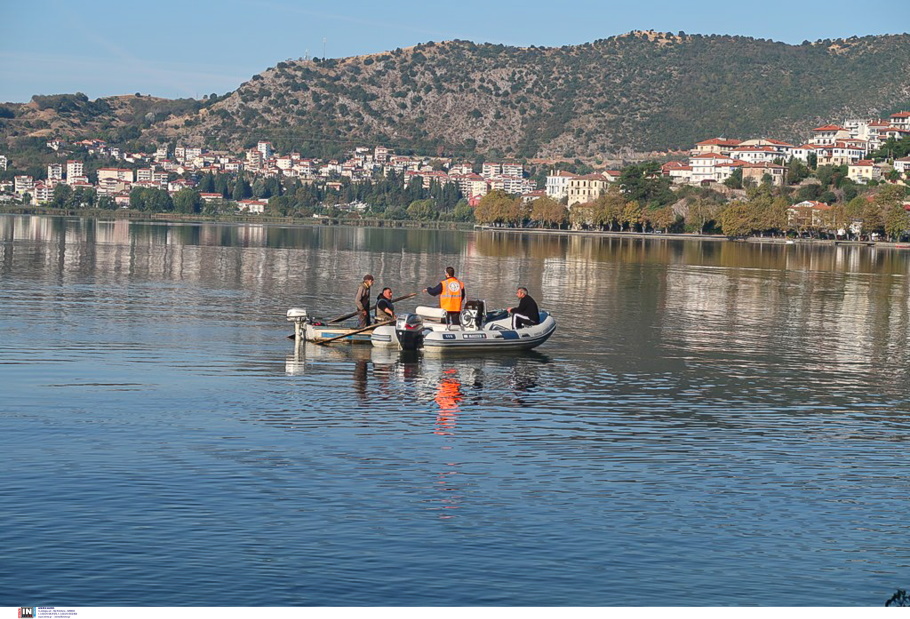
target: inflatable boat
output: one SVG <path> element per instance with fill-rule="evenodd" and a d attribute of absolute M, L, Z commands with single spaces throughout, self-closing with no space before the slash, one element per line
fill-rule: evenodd
<path fill-rule="evenodd" d="M 503 309 L 485 312 L 485 302 L 477 300 L 467 301 L 460 315 L 460 325 L 447 324 L 447 314 L 443 309 L 421 306 L 417 307 L 414 313 L 400 314 L 394 325 L 377 326 L 373 331 L 370 338 L 374 347 L 395 348 L 402 350 L 419 350 L 429 353 L 436 353 L 452 351 L 475 351 L 524 350 L 532 349 L 542 344 L 556 331 L 556 320 L 547 312 L 541 310 L 538 324 L 515 328 L 514 317 Z"/>
<path fill-rule="evenodd" d="M 328 324 L 310 316 L 305 308 L 290 308 L 286 315 L 287 321 L 294 323 L 295 331 L 294 338 L 299 342 L 304 341 L 317 343 L 336 339 L 341 342 L 370 344 L 371 329 L 366 329 L 336 324 Z"/>

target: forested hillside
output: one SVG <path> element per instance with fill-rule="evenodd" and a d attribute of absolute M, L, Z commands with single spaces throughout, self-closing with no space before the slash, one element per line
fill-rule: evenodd
<path fill-rule="evenodd" d="M 165 140 L 211 147 L 240 148 L 267 138 L 281 151 L 295 150 L 318 156 L 334 155 L 355 144 L 379 144 L 429 153 L 523 157 L 546 156 L 590 158 L 621 155 L 629 152 L 689 148 L 696 141 L 720 135 L 743 138 L 761 136 L 800 141 L 815 124 L 841 120 L 847 116 L 875 117 L 910 108 L 910 35 L 878 36 L 792 45 L 750 38 L 641 32 L 563 48 L 521 48 L 457 41 L 424 44 L 370 56 L 280 62 L 222 97 L 175 101 L 132 96 L 92 101 L 69 94 L 62 101 L 38 96 L 29 103 L 0 105 L 0 131 L 10 146 L 25 137 L 98 137 L 131 140 L 150 145 Z"/>

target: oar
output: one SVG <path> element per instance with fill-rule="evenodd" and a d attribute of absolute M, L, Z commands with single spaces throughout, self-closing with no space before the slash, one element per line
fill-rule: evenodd
<path fill-rule="evenodd" d="M 326 321 L 326 324 L 331 324 L 345 320 L 354 316 L 358 314 L 360 310 L 355 310 L 355 311 L 336 317 Z M 416 296 L 418 293 L 415 292 L 407 295 L 392 299 L 393 303 L 407 299 Z M 376 308 L 375 304 L 369 308 L 371 310 Z"/>
<path fill-rule="evenodd" d="M 347 333 L 324 340 L 315 342 L 316 344 L 323 345 L 342 339 L 349 337 L 349 336 L 363 332 L 378 326 L 388 324 L 395 321 L 391 320 L 378 322 L 368 326 L 351 331 Z"/>

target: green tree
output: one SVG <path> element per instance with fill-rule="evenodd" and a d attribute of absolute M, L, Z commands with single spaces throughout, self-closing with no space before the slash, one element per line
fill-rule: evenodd
<path fill-rule="evenodd" d="M 700 233 L 705 233 L 709 223 L 714 222 L 722 207 L 714 202 L 701 198 L 698 198 L 688 204 L 688 213 L 686 216 L 686 223 L 694 230 Z"/>
<path fill-rule="evenodd" d="M 627 201 L 620 188 L 615 185 L 611 185 L 606 192 L 602 193 L 593 203 L 593 224 L 606 228 L 612 232 L 614 225 L 621 228 L 623 220 L 623 216 Z"/>
<path fill-rule="evenodd" d="M 184 188 L 175 193 L 173 197 L 173 203 L 175 212 L 188 214 L 201 213 L 203 203 L 199 192 L 194 189 L 188 188 Z"/>
<path fill-rule="evenodd" d="M 618 182 L 627 199 L 650 205 L 665 205 L 675 201 L 675 196 L 670 188 L 671 180 L 667 177 L 662 176 L 660 164 L 654 160 L 629 166 L 622 171 Z"/>
<path fill-rule="evenodd" d="M 235 181 L 231 194 L 231 198 L 235 201 L 243 200 L 252 197 L 252 188 L 250 185 L 242 175 L 238 175 Z"/>
<path fill-rule="evenodd" d="M 648 215 L 651 225 L 656 231 L 666 232 L 670 231 L 677 223 L 678 217 L 672 206 L 667 206 L 650 211 Z"/>
<path fill-rule="evenodd" d="M 569 210 L 569 221 L 572 227 L 576 229 L 582 229 L 589 228 L 595 225 L 600 225 L 596 222 L 598 210 L 594 201 L 591 202 L 581 203 L 574 204 Z"/>
<path fill-rule="evenodd" d="M 884 231 L 889 240 L 895 241 L 900 240 L 903 235 L 910 229 L 910 214 L 900 205 L 887 208 L 884 212 L 884 219 L 883 223 Z"/>
<path fill-rule="evenodd" d="M 141 188 L 133 188 L 130 194 L 130 208 L 135 210 L 153 212 L 168 212 L 173 211 L 173 202 L 167 191 L 159 189 L 139 187 Z"/>
<path fill-rule="evenodd" d="M 62 183 L 60 183 L 55 186 L 50 205 L 54 208 L 70 208 L 72 203 L 73 191 L 69 185 Z"/>
<path fill-rule="evenodd" d="M 407 208 L 407 213 L 411 219 L 420 220 L 431 220 L 435 218 L 437 214 L 434 203 L 432 199 L 425 199 L 412 201 Z"/>
<path fill-rule="evenodd" d="M 788 164 L 787 181 L 791 184 L 797 184 L 809 176 L 810 172 L 808 166 L 801 161 L 801 160 L 794 157 L 790 159 Z"/>
<path fill-rule="evenodd" d="M 546 227 L 560 226 L 568 221 L 568 212 L 565 206 L 550 197 L 542 197 L 531 202 L 530 207 L 531 210 L 530 215 L 531 219 L 538 222 Z"/>
<path fill-rule="evenodd" d="M 456 221 L 460 221 L 467 222 L 474 221 L 474 209 L 470 206 L 466 200 L 461 200 L 454 206 L 453 216 Z"/>
<path fill-rule="evenodd" d="M 521 200 L 501 190 L 493 190 L 481 198 L 474 210 L 474 217 L 479 223 L 488 224 L 494 224 L 511 223 L 513 212 L 514 203 Z"/>
<path fill-rule="evenodd" d="M 642 209 L 637 200 L 628 201 L 624 206 L 620 218 L 621 225 L 628 225 L 630 231 L 634 230 L 636 226 L 642 225 Z"/>
<path fill-rule="evenodd" d="M 738 201 L 732 203 L 720 213 L 720 223 L 723 234 L 733 237 L 740 237 L 750 235 L 755 229 L 753 210 L 749 204 Z"/>
<path fill-rule="evenodd" d="M 735 189 L 743 189 L 743 172 L 742 168 L 736 168 L 731 174 L 728 178 L 723 181 L 723 184 L 728 187 Z"/>

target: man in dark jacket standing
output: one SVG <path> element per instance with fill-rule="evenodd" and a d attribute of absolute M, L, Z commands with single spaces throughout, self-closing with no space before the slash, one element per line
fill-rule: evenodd
<path fill-rule="evenodd" d="M 514 328 L 518 329 L 527 326 L 535 325 L 539 323 L 539 310 L 536 301 L 528 294 L 528 290 L 522 286 L 517 289 L 516 295 L 519 299 L 519 306 L 508 308 L 508 312 L 512 314 L 514 318 Z"/>
<path fill-rule="evenodd" d="M 358 314 L 358 327 L 365 327 L 371 324 L 369 312 L 370 306 L 370 287 L 372 286 L 374 279 L 372 275 L 368 274 L 363 277 L 363 280 L 359 287 L 355 296 L 355 304 Z"/>

